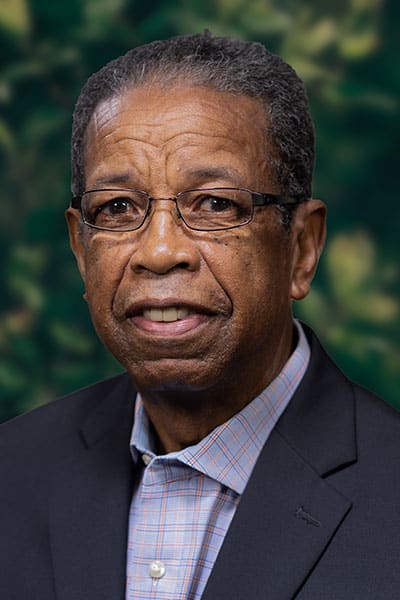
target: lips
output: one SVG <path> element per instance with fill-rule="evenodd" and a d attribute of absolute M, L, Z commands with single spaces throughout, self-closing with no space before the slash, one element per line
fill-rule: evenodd
<path fill-rule="evenodd" d="M 132 304 L 126 313 L 126 318 L 140 331 L 147 334 L 166 336 L 179 336 L 196 329 L 216 315 L 216 312 L 201 304 L 195 304 L 180 300 L 174 299 L 146 299 L 146 300 Z"/>

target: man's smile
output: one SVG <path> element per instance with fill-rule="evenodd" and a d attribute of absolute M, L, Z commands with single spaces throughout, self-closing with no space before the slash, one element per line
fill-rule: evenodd
<path fill-rule="evenodd" d="M 216 312 L 211 310 L 202 304 L 191 304 L 173 299 L 154 300 L 154 299 L 136 303 L 129 308 L 126 314 L 128 320 L 141 332 L 164 336 L 179 336 L 196 329 L 201 325 L 206 323 L 211 317 L 216 316 Z"/>

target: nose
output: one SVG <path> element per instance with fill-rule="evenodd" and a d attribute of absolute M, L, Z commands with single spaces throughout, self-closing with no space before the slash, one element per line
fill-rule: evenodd
<path fill-rule="evenodd" d="M 194 272 L 199 266 L 200 262 L 199 251 L 189 231 L 185 230 L 185 226 L 177 213 L 176 204 L 173 199 L 159 199 L 152 201 L 150 212 L 144 224 L 138 233 L 138 239 L 137 246 L 131 257 L 131 267 L 135 272 L 148 271 L 158 274 L 165 274 L 174 269 L 185 269 Z"/>

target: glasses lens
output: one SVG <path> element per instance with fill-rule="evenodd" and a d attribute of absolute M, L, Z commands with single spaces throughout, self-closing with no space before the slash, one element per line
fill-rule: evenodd
<path fill-rule="evenodd" d="M 243 225 L 251 220 L 253 207 L 252 196 L 249 191 L 233 188 L 215 188 L 211 189 L 205 189 L 193 190 L 179 194 L 177 200 L 179 210 L 184 220 L 188 226 L 194 229 L 209 231 L 215 230 L 226 229 Z"/>
<path fill-rule="evenodd" d="M 82 199 L 82 211 L 85 222 L 92 226 L 104 229 L 120 231 L 127 231 L 136 229 L 142 224 L 148 207 L 148 199 L 146 194 L 142 192 L 129 190 L 98 190 L 84 193 Z"/>

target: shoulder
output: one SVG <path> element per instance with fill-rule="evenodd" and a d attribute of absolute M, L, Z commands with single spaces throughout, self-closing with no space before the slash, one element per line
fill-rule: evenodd
<path fill-rule="evenodd" d="M 48 450 L 52 445 L 57 446 L 66 438 L 77 436 L 80 428 L 87 416 L 93 412 L 112 391 L 125 386 L 128 378 L 125 373 L 94 384 L 52 401 L 29 412 L 4 423 L 0 425 L 0 456 L 16 456 L 21 452 L 26 455 L 30 452 L 37 453 L 40 448 Z"/>
<path fill-rule="evenodd" d="M 400 466 L 400 412 L 378 396 L 356 384 L 351 383 L 354 395 L 357 445 L 359 460 L 366 460 L 370 466 L 382 471 L 383 460 L 395 462 L 398 469 Z"/>
<path fill-rule="evenodd" d="M 42 514 L 56 479 L 63 473 L 69 473 L 71 465 L 79 463 L 86 457 L 86 449 L 94 438 L 113 426 L 121 418 L 127 421 L 126 410 L 128 399 L 133 407 L 132 395 L 133 391 L 129 376 L 125 374 L 101 382 L 63 397 L 7 422 L 0 426 L 0 513 L 6 515 L 13 514 L 16 518 L 27 511 L 26 501 L 29 497 L 29 513 L 33 522 Z"/>
<path fill-rule="evenodd" d="M 331 398 L 331 407 L 334 412 L 333 399 L 345 396 L 348 402 L 354 402 L 356 421 L 363 427 L 376 430 L 378 424 L 396 427 L 400 427 L 400 411 L 392 406 L 376 394 L 351 380 L 339 368 L 321 345 L 318 339 L 309 327 L 303 324 L 311 349 L 311 357 L 310 364 L 305 377 L 308 386 L 313 386 L 320 394 Z"/>
<path fill-rule="evenodd" d="M 311 356 L 307 370 L 288 408 L 280 426 L 285 435 L 294 440 L 306 458 L 319 467 L 319 472 L 324 473 L 337 469 L 338 465 L 356 461 L 358 475 L 369 475 L 379 466 L 375 457 L 379 455 L 382 462 L 385 456 L 392 469 L 400 453 L 400 412 L 376 395 L 347 378 L 322 347 L 317 338 L 308 327 L 303 326 L 310 344 Z"/>

